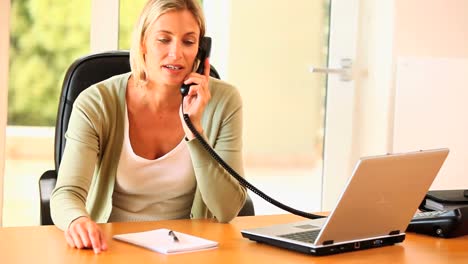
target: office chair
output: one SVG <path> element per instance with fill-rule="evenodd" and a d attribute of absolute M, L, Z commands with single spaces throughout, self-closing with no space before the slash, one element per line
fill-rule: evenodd
<path fill-rule="evenodd" d="M 129 51 L 113 51 L 89 55 L 78 59 L 69 67 L 65 76 L 62 87 L 57 116 L 55 132 L 54 149 L 55 170 L 49 170 L 43 173 L 39 180 L 40 206 L 40 217 L 41 225 L 53 225 L 50 212 L 50 200 L 51 194 L 56 184 L 57 177 L 57 173 L 62 157 L 66 142 L 65 135 L 67 128 L 74 101 L 83 90 L 96 83 L 115 75 L 125 73 L 130 71 L 129 58 Z M 251 198 L 247 195 L 247 200 L 238 215 L 243 216 L 254 215 L 254 208 Z M 220 79 L 219 74 L 212 65 L 209 72 L 212 77 Z"/>

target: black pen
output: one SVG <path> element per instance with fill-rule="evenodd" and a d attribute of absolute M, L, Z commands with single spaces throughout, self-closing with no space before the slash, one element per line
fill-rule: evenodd
<path fill-rule="evenodd" d="M 177 236 L 173 230 L 170 230 L 168 234 L 168 235 L 172 237 L 174 242 L 179 242 L 179 240 Z"/>

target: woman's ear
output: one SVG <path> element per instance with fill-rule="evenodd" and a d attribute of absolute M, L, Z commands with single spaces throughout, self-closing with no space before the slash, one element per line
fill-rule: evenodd
<path fill-rule="evenodd" d="M 145 55 L 147 51 L 146 50 L 146 45 L 142 42 L 140 45 L 141 52 L 144 56 Z"/>
<path fill-rule="evenodd" d="M 192 71 L 194 72 L 198 69 L 201 62 L 199 58 L 197 57 L 199 56 L 197 56 L 194 61 L 193 68 L 192 66 Z"/>

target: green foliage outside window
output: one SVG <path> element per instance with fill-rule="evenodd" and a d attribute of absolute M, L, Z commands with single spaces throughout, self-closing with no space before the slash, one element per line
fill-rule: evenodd
<path fill-rule="evenodd" d="M 120 19 L 119 32 L 119 49 L 126 50 L 130 50 L 131 36 L 132 32 L 137 19 L 143 7 L 147 0 L 120 0 L 120 7 L 119 5 L 120 12 L 119 21 Z"/>
<path fill-rule="evenodd" d="M 49 0 L 11 0 L 10 65 L 8 101 L 8 125 L 47 126 L 55 126 L 58 103 L 63 79 L 67 69 L 74 60 L 89 53 L 91 1 Z M 140 12 L 147 0 L 120 0 L 120 16 L 119 49 L 129 49 L 133 27 Z"/>
<path fill-rule="evenodd" d="M 54 126 L 55 122 L 62 81 L 66 70 L 73 60 L 89 52 L 90 18 L 90 1 L 48 0 L 13 0 L 11 4 L 10 63 L 8 102 L 8 125 Z"/>

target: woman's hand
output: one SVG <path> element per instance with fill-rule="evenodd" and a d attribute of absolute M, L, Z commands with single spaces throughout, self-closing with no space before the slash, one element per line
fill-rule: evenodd
<path fill-rule="evenodd" d="M 65 238 L 69 246 L 80 249 L 85 248 L 92 248 L 96 254 L 107 249 L 107 244 L 102 232 L 96 223 L 87 217 L 80 217 L 73 221 L 65 232 Z"/>
<path fill-rule="evenodd" d="M 184 113 L 189 115 L 191 121 L 198 132 L 202 133 L 201 119 L 204 109 L 211 97 L 208 85 L 209 83 L 210 69 L 210 65 L 209 58 L 206 58 L 204 68 L 204 73 L 203 75 L 193 72 L 189 74 L 187 79 L 184 82 L 184 84 L 192 84 L 188 93 L 183 100 L 183 107 Z M 181 117 L 183 128 L 187 138 L 190 140 L 195 137 L 188 127 L 186 125 L 181 112 Z"/>

